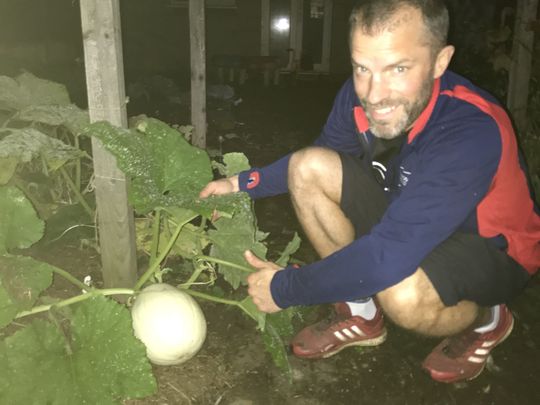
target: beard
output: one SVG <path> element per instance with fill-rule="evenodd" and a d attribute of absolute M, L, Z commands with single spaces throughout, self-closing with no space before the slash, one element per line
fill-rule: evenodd
<path fill-rule="evenodd" d="M 421 88 L 417 98 L 411 101 L 403 97 L 391 98 L 387 98 L 376 104 L 371 104 L 365 99 L 360 98 L 360 102 L 366 114 L 371 132 L 377 137 L 383 139 L 393 139 L 399 136 L 415 122 L 429 102 L 433 90 L 434 82 L 429 78 L 433 77 L 431 72 L 424 82 L 425 83 Z M 391 107 L 399 108 L 401 106 L 403 111 L 397 118 L 391 121 L 385 120 L 378 120 L 372 117 L 371 111 Z"/>

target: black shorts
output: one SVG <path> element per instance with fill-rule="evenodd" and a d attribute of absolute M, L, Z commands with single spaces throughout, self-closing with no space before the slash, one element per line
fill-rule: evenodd
<path fill-rule="evenodd" d="M 421 262 L 420 266 L 426 273 L 445 306 L 452 306 L 463 300 L 473 301 L 481 306 L 490 306 L 507 302 L 520 293 L 530 278 L 529 273 L 502 250 L 497 248 L 487 240 L 475 234 L 456 232 L 438 246 Z M 341 154 L 343 173 L 341 208 L 354 225 L 357 237 L 368 233 L 372 227 L 380 221 L 388 204 L 385 193 L 370 169 L 365 167 L 359 159 L 345 154 Z"/>

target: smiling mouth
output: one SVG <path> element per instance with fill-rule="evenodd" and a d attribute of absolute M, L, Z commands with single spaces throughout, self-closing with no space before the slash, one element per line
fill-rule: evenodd
<path fill-rule="evenodd" d="M 397 108 L 399 106 L 395 105 L 394 106 L 390 106 L 382 108 L 373 108 L 369 111 L 372 118 L 373 119 L 377 121 L 389 119 L 393 114 Z"/>

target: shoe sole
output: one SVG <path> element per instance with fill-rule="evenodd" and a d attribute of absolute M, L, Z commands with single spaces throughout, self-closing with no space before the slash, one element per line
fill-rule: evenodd
<path fill-rule="evenodd" d="M 338 346 L 336 349 L 327 352 L 310 354 L 304 355 L 295 353 L 293 348 L 293 353 L 296 357 L 304 359 L 325 359 L 335 355 L 336 354 L 349 347 L 357 346 L 361 347 L 363 346 L 367 347 L 372 346 L 376 346 L 381 344 L 385 341 L 387 336 L 387 332 L 384 327 L 382 334 L 374 338 L 360 341 L 355 341 Z"/>

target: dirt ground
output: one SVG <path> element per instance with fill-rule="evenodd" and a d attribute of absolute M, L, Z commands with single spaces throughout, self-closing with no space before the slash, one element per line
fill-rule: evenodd
<path fill-rule="evenodd" d="M 314 361 L 300 360 L 290 356 L 293 373 L 292 383 L 274 365 L 253 322 L 235 309 L 212 303 L 200 302 L 208 322 L 208 334 L 205 344 L 197 356 L 182 365 L 166 367 L 154 366 L 160 391 L 149 399 L 125 401 L 131 405 L 156 404 L 265 405 L 306 404 L 448 405 L 463 404 L 524 405 L 540 403 L 540 390 L 536 385 L 540 371 L 540 282 L 537 276 L 523 295 L 509 305 L 516 318 L 515 330 L 506 342 L 495 350 L 485 372 L 473 381 L 455 384 L 443 384 L 432 381 L 421 369 L 420 363 L 439 340 L 416 336 L 389 324 L 388 340 L 379 347 L 362 349 L 354 348 L 348 349 L 329 359 Z M 243 151 L 255 166 L 266 164 L 288 152 L 308 144 L 319 133 L 340 83 L 322 79 L 264 88 L 257 83 L 249 83 L 236 95 L 243 100 L 238 105 L 227 108 L 209 105 L 209 126 L 208 146 L 225 151 Z M 279 250 L 299 228 L 286 196 L 256 202 L 260 230 L 270 231 L 270 252 Z M 93 249 L 75 240 L 37 247 L 36 255 L 55 265 L 99 278 L 99 256 Z M 183 124 L 187 113 L 177 110 L 160 108 L 158 115 L 167 122 Z M 300 260 L 313 261 L 316 255 L 305 240 L 297 256 Z M 322 306 L 314 315 L 325 310 Z"/>

